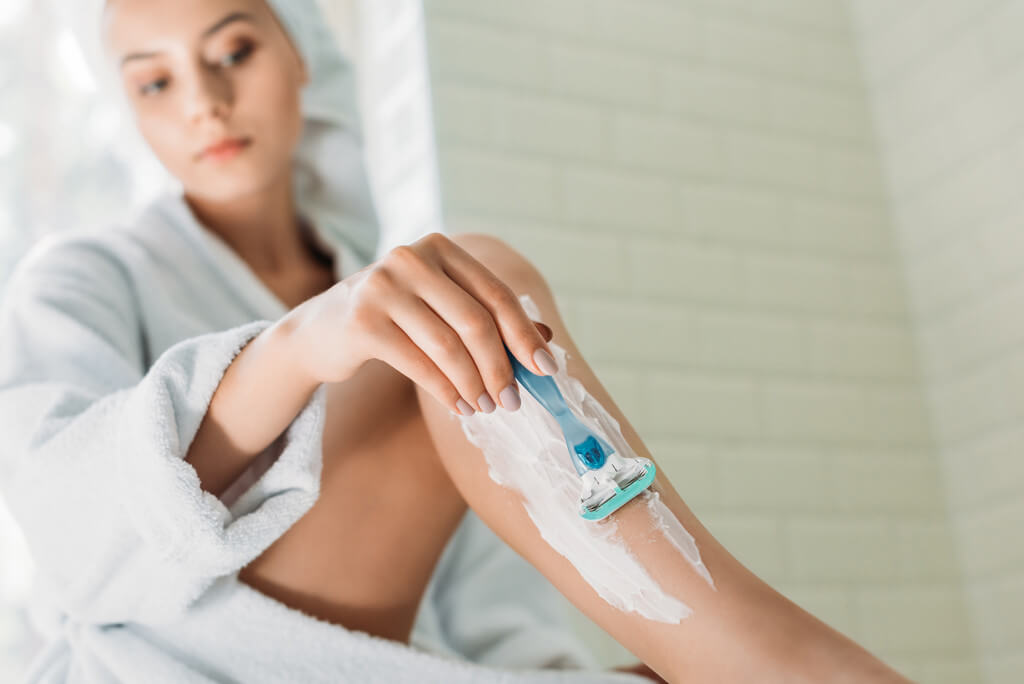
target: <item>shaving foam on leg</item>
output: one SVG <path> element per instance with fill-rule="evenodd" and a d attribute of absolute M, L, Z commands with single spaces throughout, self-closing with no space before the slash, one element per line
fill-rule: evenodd
<path fill-rule="evenodd" d="M 580 480 L 571 463 L 564 438 L 555 419 L 528 394 L 523 392 L 521 409 L 512 413 L 500 409 L 488 414 L 479 412 L 468 417 L 457 415 L 467 439 L 483 451 L 492 480 L 521 494 L 526 511 L 544 540 L 568 560 L 603 599 L 620 610 L 636 612 L 649 619 L 675 624 L 693 612 L 686 604 L 663 591 L 630 551 L 617 531 L 614 515 L 601 521 L 589 521 L 581 517 L 579 509 Z M 566 373 L 566 350 L 551 341 L 550 345 L 560 370 L 553 378 L 572 411 L 591 429 L 611 444 L 617 453 L 625 457 L 637 457 L 622 435 L 619 424 L 585 388 L 581 382 Z M 649 489 L 637 498 L 647 506 L 653 524 L 713 588 L 713 579 L 702 561 L 695 541 L 656 492 Z M 533 320 L 540 320 L 538 307 L 528 295 L 520 295 L 520 301 Z"/>

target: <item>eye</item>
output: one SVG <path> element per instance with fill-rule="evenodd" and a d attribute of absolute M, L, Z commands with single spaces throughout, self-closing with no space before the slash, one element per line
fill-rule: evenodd
<path fill-rule="evenodd" d="M 169 83 L 169 79 L 165 77 L 162 77 L 146 83 L 140 86 L 139 89 L 140 94 L 146 96 L 155 94 L 165 89 Z"/>
<path fill-rule="evenodd" d="M 246 43 L 236 51 L 232 52 L 224 57 L 219 61 L 220 66 L 234 66 L 244 61 L 252 53 L 254 46 L 250 43 Z"/>

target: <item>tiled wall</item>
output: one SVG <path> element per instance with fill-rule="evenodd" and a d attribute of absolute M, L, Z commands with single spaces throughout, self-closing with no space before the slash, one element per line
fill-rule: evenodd
<path fill-rule="evenodd" d="M 945 476 L 954 533 L 965 577 L 968 613 L 986 681 L 992 684 L 1024 683 L 1024 190 L 1024 3 L 1019 0 L 912 0 L 898 3 L 875 0 L 853 0 L 852 6 L 875 110 L 888 179 L 892 215 L 906 261 L 915 324 L 939 458 Z"/>
<path fill-rule="evenodd" d="M 904 276 L 887 206 L 885 186 L 852 24 L 843 0 L 516 0 L 424 0 L 445 227 L 498 234 L 532 258 L 552 283 L 578 344 L 696 513 L 736 555 L 775 587 L 921 682 L 973 682 L 978 677 L 910 322 Z M 608 663 L 630 660 L 602 633 L 580 621 Z"/>

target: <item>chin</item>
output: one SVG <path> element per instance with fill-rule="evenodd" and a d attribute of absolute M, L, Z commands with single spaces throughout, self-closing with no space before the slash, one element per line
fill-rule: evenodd
<path fill-rule="evenodd" d="M 255 168 L 247 167 L 230 168 L 229 164 L 218 172 L 205 173 L 191 180 L 185 186 L 191 195 L 204 198 L 209 201 L 228 202 L 251 196 L 266 191 L 282 178 L 281 168 Z"/>

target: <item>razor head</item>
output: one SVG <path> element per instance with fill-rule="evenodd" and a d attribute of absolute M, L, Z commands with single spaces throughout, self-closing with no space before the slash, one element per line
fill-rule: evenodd
<path fill-rule="evenodd" d="M 616 492 L 613 490 L 600 493 L 580 503 L 583 511 L 590 513 L 596 512 L 603 505 L 609 501 L 614 497 Z"/>
<path fill-rule="evenodd" d="M 620 481 L 613 477 L 600 477 L 597 481 L 584 485 L 588 491 L 586 496 L 581 499 L 580 508 L 581 516 L 589 520 L 599 520 L 611 514 L 640 494 L 652 484 L 656 475 L 656 466 L 645 458 L 644 462 L 636 461 L 637 468 L 622 472 L 623 477 Z"/>
<path fill-rule="evenodd" d="M 635 469 L 621 479 L 617 478 L 617 482 L 620 489 L 624 490 L 647 475 L 646 468 L 641 467 L 636 469 Z"/>

